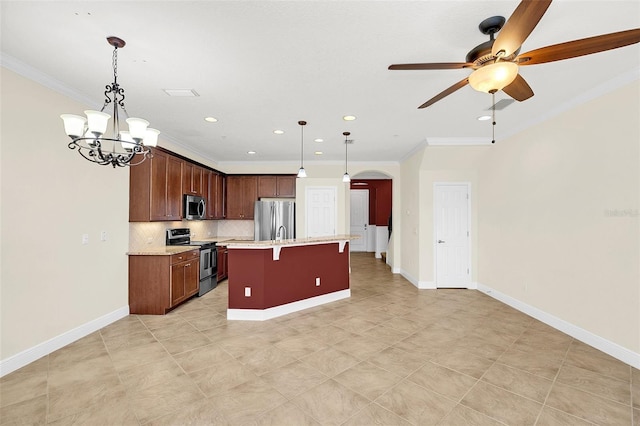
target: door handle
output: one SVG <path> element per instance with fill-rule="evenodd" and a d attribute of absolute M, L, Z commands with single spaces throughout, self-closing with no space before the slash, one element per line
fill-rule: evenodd
<path fill-rule="evenodd" d="M 439 243 L 437 244 L 445 243 L 445 241 L 441 240 L 436 241 Z"/>

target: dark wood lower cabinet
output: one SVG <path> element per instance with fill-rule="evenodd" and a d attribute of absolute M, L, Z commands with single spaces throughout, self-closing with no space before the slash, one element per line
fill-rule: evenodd
<path fill-rule="evenodd" d="M 217 275 L 217 281 L 221 281 L 228 278 L 228 250 L 226 246 L 218 246 L 217 263 L 218 270 Z"/>
<path fill-rule="evenodd" d="M 187 252 L 171 255 L 129 255 L 129 305 L 131 314 L 164 314 L 174 307 L 198 293 L 199 287 L 199 250 L 192 250 Z"/>

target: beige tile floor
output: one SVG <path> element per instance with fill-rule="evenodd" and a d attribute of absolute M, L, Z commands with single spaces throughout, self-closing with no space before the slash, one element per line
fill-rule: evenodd
<path fill-rule="evenodd" d="M 352 254 L 352 298 L 264 322 L 234 322 L 225 320 L 227 291 L 226 282 L 202 298 L 194 299 L 165 316 L 129 316 L 1 379 L 1 424 L 168 425 L 188 424 L 195 425 L 519 425 L 640 425 L 640 371 L 473 290 L 419 291 L 370 254 Z"/>

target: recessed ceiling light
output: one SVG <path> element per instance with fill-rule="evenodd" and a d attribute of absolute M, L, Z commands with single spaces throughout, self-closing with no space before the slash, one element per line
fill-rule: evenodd
<path fill-rule="evenodd" d="M 313 141 L 315 142 L 317 142 L 320 143 L 325 141 L 321 138 L 318 138 Z"/>
<path fill-rule="evenodd" d="M 273 131 L 274 134 L 281 135 L 285 133 L 283 130 L 281 130 L 277 129 Z"/>
<path fill-rule="evenodd" d="M 249 150 L 251 151 L 247 151 L 247 154 L 252 155 L 256 154 L 256 151 Z"/>
<path fill-rule="evenodd" d="M 163 89 L 163 90 L 167 95 L 175 97 L 198 97 L 199 95 L 195 90 L 191 89 Z"/>
<path fill-rule="evenodd" d="M 323 152 L 321 151 L 315 151 L 314 154 L 317 155 L 323 155 Z"/>
<path fill-rule="evenodd" d="M 218 121 L 218 119 L 214 117 L 212 117 L 208 116 L 210 117 L 205 117 L 204 120 L 208 122 L 214 123 Z"/>
<path fill-rule="evenodd" d="M 344 117 L 343 115 L 343 120 L 346 121 L 352 121 L 356 120 L 356 116 L 352 115 L 345 115 Z"/>
<path fill-rule="evenodd" d="M 479 116 L 477 119 L 477 120 L 482 121 L 490 120 L 491 118 L 491 116 L 489 115 L 482 115 L 484 116 Z"/>

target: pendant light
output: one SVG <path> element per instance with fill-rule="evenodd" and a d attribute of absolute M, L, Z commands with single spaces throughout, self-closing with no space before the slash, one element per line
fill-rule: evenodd
<path fill-rule="evenodd" d="M 345 172 L 343 176 L 342 180 L 344 183 L 348 183 L 351 181 L 350 176 L 348 172 L 348 144 L 353 142 L 347 139 L 350 134 L 350 132 L 342 132 L 345 137 Z"/>
<path fill-rule="evenodd" d="M 297 175 L 298 178 L 306 178 L 307 176 L 306 172 L 303 165 L 304 143 L 304 126 L 308 123 L 305 121 L 298 121 L 298 123 L 301 127 L 301 165 Z"/>

